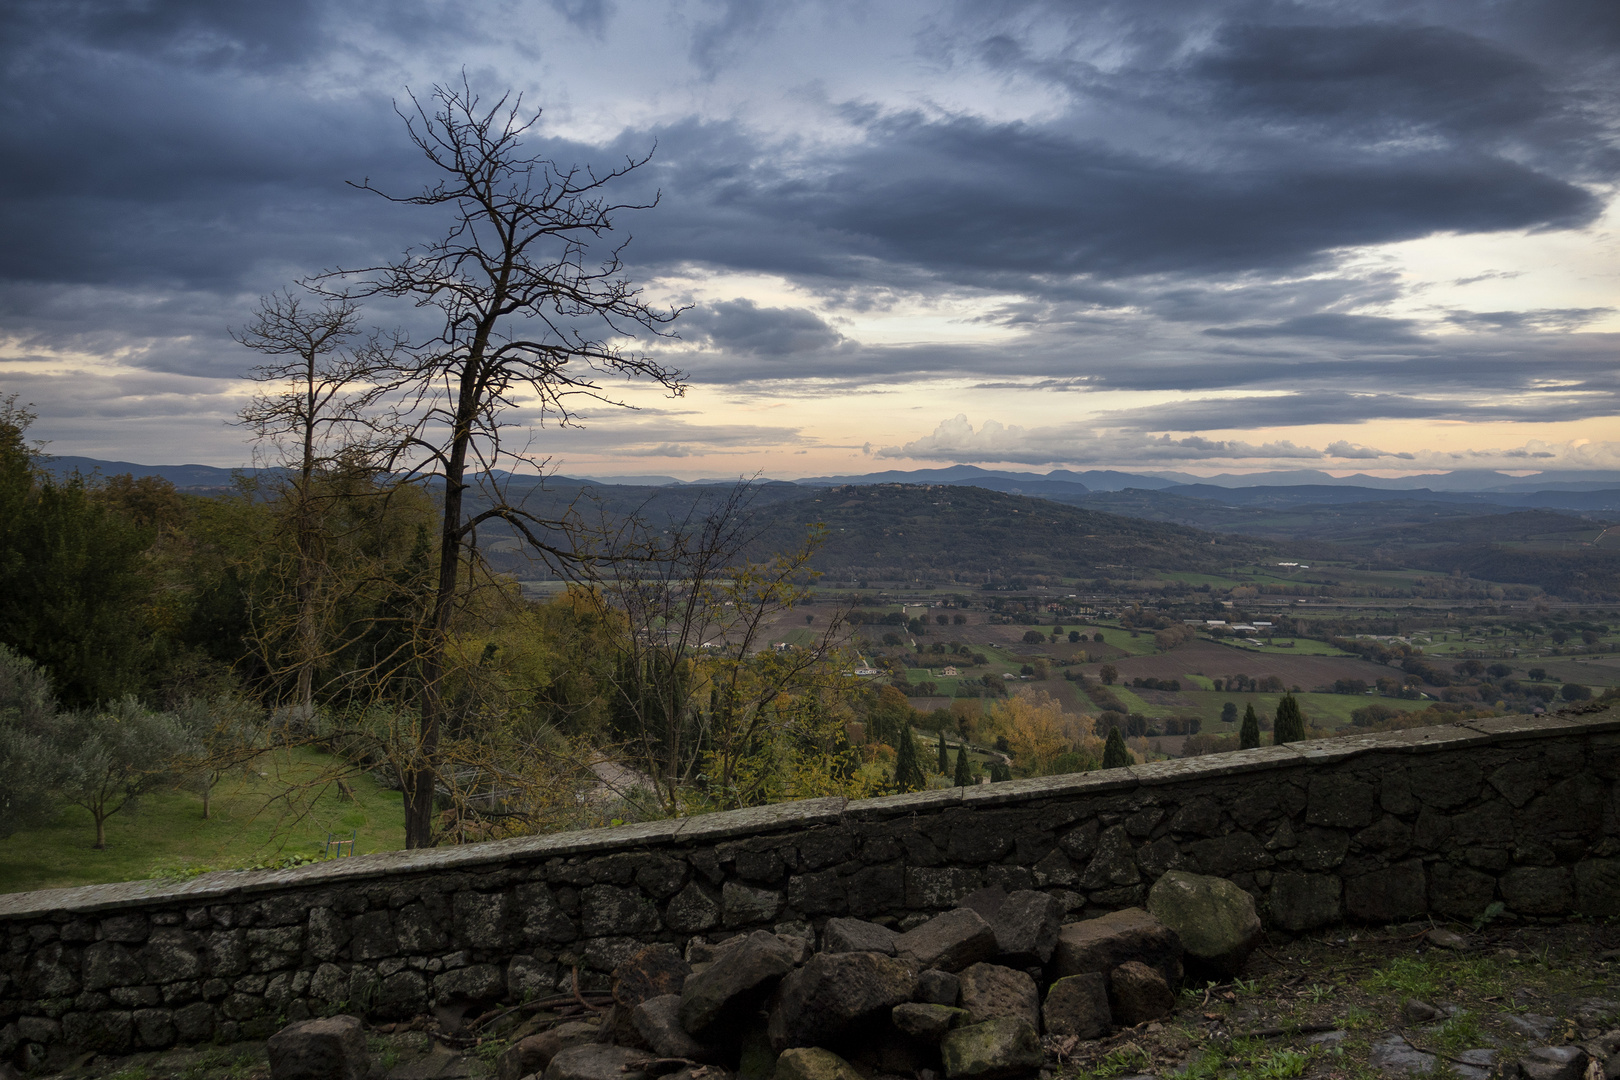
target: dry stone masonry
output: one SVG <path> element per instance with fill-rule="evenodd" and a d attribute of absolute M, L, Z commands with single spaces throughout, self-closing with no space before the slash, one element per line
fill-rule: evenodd
<path fill-rule="evenodd" d="M 1095 1028 L 1101 1008 L 1151 1008 L 1159 984 L 1175 986 L 1183 959 L 1153 928 L 1213 898 L 1179 886 L 1173 872 L 1230 882 L 1269 929 L 1297 932 L 1341 921 L 1392 922 L 1427 913 L 1473 919 L 1494 901 L 1522 919 L 1620 915 L 1620 718 L 1613 713 L 1482 719 L 1436 728 L 1296 744 L 1107 771 L 856 801 L 824 799 L 655 823 L 438 850 L 365 856 L 286 871 L 210 874 L 186 883 L 143 882 L 0 896 L 0 1059 L 92 1049 L 108 1052 L 268 1035 L 290 1022 L 349 1011 L 380 1020 L 557 994 L 606 989 L 621 962 L 657 943 L 701 973 L 680 972 L 679 1008 L 626 1009 L 619 1030 L 707 1033 L 723 1025 L 730 996 L 701 993 L 706 982 L 786 984 L 806 1002 L 827 1000 L 832 979 L 847 979 L 900 1031 L 952 1033 L 992 1023 L 982 1036 L 1015 1054 L 1025 1028 Z M 1229 969 L 1252 944 L 1253 925 L 1239 917 L 1218 941 L 1190 934 L 1189 968 Z M 1128 956 L 1096 958 L 1107 945 L 1068 932 L 1111 913 L 1141 939 Z M 1036 1009 L 1049 1011 L 1057 993 L 1064 1017 L 1031 1020 L 1029 989 L 1015 978 L 969 975 L 979 963 L 1041 979 Z M 1085 976 L 1131 964 L 1128 995 Z M 705 956 L 732 939 L 761 940 L 759 948 Z M 900 996 L 901 966 L 920 980 Z M 944 1008 L 988 1017 L 968 1025 Z M 963 1060 L 985 1050 L 956 1039 Z"/>

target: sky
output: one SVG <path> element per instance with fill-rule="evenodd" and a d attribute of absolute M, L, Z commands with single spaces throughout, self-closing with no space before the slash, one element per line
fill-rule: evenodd
<path fill-rule="evenodd" d="M 1458 469 L 1620 470 L 1620 6 L 1609 0 L 850 2 L 843 0 L 534 0 L 238 3 L 225 0 L 11 0 L 0 8 L 0 393 L 31 404 L 48 452 L 152 464 L 247 465 L 255 452 L 236 416 L 250 398 L 255 357 L 231 340 L 262 297 L 323 269 L 382 261 L 434 239 L 443 221 L 355 189 L 354 181 L 408 194 L 433 179 L 394 108 L 462 78 L 488 101 L 512 91 L 541 114 L 527 145 L 562 164 L 609 166 L 652 153 L 621 185 L 627 202 L 658 195 L 657 207 L 618 215 L 626 269 L 650 302 L 684 309 L 672 337 L 641 346 L 688 377 L 683 397 L 629 382 L 559 427 L 519 400 L 509 417 L 536 458 L 569 475 L 806 476 L 945 466 L 1157 469 L 1208 475 L 1290 467 L 1392 475 Z M 420 325 L 419 313 L 376 307 L 362 313 L 378 327 Z"/>

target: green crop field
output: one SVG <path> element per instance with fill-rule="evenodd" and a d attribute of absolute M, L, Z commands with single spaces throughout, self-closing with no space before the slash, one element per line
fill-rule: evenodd
<path fill-rule="evenodd" d="M 1308 638 L 1279 638 L 1269 639 L 1220 639 L 1222 643 L 1262 654 L 1287 655 L 1339 656 L 1352 656 L 1322 641 Z M 1283 645 L 1282 642 L 1291 642 L 1291 645 Z"/>
<path fill-rule="evenodd" d="M 337 763 L 333 757 L 306 749 L 286 755 L 264 755 L 250 774 L 227 778 L 215 789 L 209 819 L 203 820 L 199 795 L 171 789 L 143 797 L 136 813 L 118 813 L 107 821 L 107 849 L 95 851 L 93 819 L 81 808 L 66 807 L 52 824 L 0 839 L 0 893 L 141 879 L 163 870 L 254 865 L 291 855 L 318 857 L 328 833 L 357 834 L 357 853 L 399 849 L 405 844 L 400 793 L 384 790 L 366 775 L 350 780 L 356 797 L 351 801 L 331 787 L 295 809 L 278 796 L 311 782 Z"/>
<path fill-rule="evenodd" d="M 1158 650 L 1152 631 L 1139 631 L 1137 637 L 1132 637 L 1130 631 L 1119 627 L 1091 624 L 1054 622 L 1033 628 L 1049 631 L 1052 626 L 1062 625 L 1062 636 L 1066 642 L 1067 633 L 1077 630 L 1091 639 L 1100 631 L 1104 637 L 1104 644 L 1117 648 L 1133 656 L 1152 654 Z"/>

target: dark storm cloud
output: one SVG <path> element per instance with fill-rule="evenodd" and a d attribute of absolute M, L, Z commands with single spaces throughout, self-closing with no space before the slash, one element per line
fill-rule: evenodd
<path fill-rule="evenodd" d="M 1484 417 L 1467 392 L 1521 393 L 1558 382 L 1569 415 L 1598 415 L 1615 400 L 1601 342 L 1562 340 L 1607 309 L 1448 313 L 1451 333 L 1365 312 L 1402 298 L 1408 285 L 1387 269 L 1351 265 L 1347 249 L 1441 234 L 1584 227 L 1602 210 L 1597 192 L 1617 174 L 1620 5 L 1606 2 L 1296 4 L 1242 1 L 970 4 L 932 17 L 918 44 L 922 57 L 1042 88 L 1052 107 L 964 112 L 839 97 L 840 56 L 826 56 L 826 78 L 851 137 L 841 140 L 697 117 L 623 131 L 604 147 L 536 140 L 561 161 L 606 163 L 658 146 L 654 162 L 621 185 L 630 200 L 664 193 L 658 210 L 625 216 L 632 272 L 756 272 L 786 279 L 835 308 L 860 312 L 946 294 L 1014 296 L 982 319 L 1025 334 L 1016 344 L 869 347 L 819 313 L 728 298 L 698 306 L 684 320 L 695 379 L 742 384 L 817 378 L 846 384 L 915 381 L 942 375 L 1112 389 L 1299 389 L 1291 413 L 1245 398 L 1246 422 L 1307 423 L 1302 417 Z M 506 11 L 423 3 L 237 4 L 205 0 L 25 0 L 0 7 L 0 319 L 15 356 L 75 350 L 162 372 L 220 375 L 244 366 L 223 328 L 241 323 L 255 296 L 324 267 L 381 260 L 434 235 L 432 221 L 344 186 L 368 175 L 391 191 L 414 191 L 426 177 L 391 108 L 396 53 L 439 78 L 454 77 L 475 45 L 507 40 Z M 689 9 L 666 54 L 712 81 L 785 22 L 779 5 L 721 0 Z M 612 48 L 624 0 L 550 0 L 525 7 Z M 1539 392 L 1497 407 L 1496 418 L 1546 417 Z M 1193 429 L 1210 421 L 1195 401 L 1173 414 Z M 517 79 L 487 66 L 474 74 L 486 89 Z M 645 445 L 695 445 L 674 435 Z"/>
<path fill-rule="evenodd" d="M 843 339 L 822 317 L 804 308 L 761 307 L 748 299 L 704 305 L 686 313 L 681 320 L 681 336 L 688 340 L 704 340 L 720 350 L 753 356 L 777 358 L 836 347 Z"/>

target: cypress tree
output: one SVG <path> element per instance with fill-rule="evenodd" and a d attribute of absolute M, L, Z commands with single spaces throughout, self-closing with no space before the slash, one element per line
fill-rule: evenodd
<path fill-rule="evenodd" d="M 1257 748 L 1260 744 L 1260 732 L 1258 718 L 1251 702 L 1246 709 L 1240 732 L 1240 749 Z"/>
<path fill-rule="evenodd" d="M 1104 769 L 1123 767 L 1132 764 L 1132 757 L 1125 745 L 1123 736 L 1119 727 L 1115 726 L 1110 729 L 1105 746 L 1102 765 Z"/>
<path fill-rule="evenodd" d="M 1292 693 L 1288 693 L 1279 701 L 1274 724 L 1274 744 L 1279 745 L 1304 739 L 1304 718 L 1297 702 Z"/>
<path fill-rule="evenodd" d="M 959 744 L 955 765 L 954 782 L 956 786 L 969 786 L 972 782 L 970 767 L 965 744 Z"/>
<path fill-rule="evenodd" d="M 942 727 L 939 732 L 937 752 L 938 762 L 938 772 L 942 775 L 949 775 L 949 761 L 945 735 Z"/>
<path fill-rule="evenodd" d="M 903 724 L 899 739 L 899 745 L 895 764 L 894 783 L 895 789 L 900 792 L 918 791 L 927 785 L 918 756 L 915 740 L 910 724 Z"/>

